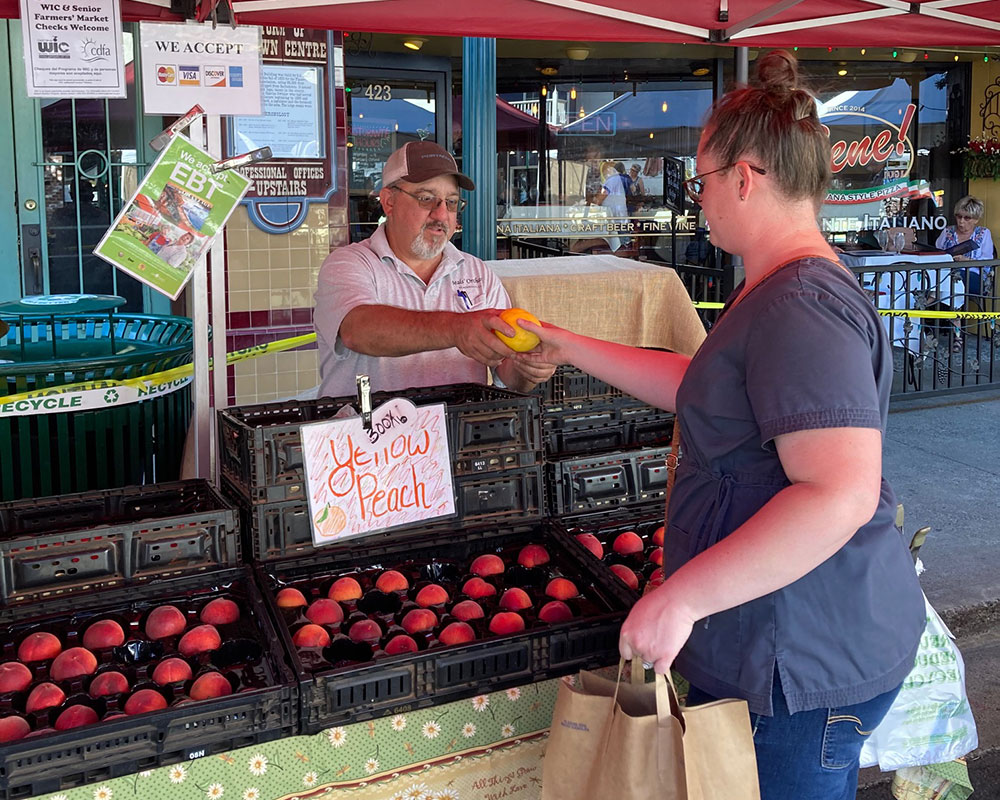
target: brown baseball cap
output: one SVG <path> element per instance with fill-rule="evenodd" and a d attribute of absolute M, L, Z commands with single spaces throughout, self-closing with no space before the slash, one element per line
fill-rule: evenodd
<path fill-rule="evenodd" d="M 440 175 L 454 175 L 460 187 L 470 191 L 475 189 L 475 184 L 471 179 L 459 171 L 454 157 L 444 148 L 432 141 L 411 141 L 394 151 L 386 162 L 382 173 L 382 186 L 389 187 L 401 179 L 417 184 Z"/>

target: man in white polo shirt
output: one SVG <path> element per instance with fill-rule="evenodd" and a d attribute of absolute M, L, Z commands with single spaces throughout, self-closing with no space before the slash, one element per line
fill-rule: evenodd
<path fill-rule="evenodd" d="M 512 352 L 494 333 L 495 328 L 510 336 L 516 332 L 497 315 L 511 303 L 498 277 L 480 259 L 458 250 L 450 241 L 458 226 L 458 214 L 466 203 L 460 198 L 459 187 L 474 191 L 474 183 L 458 170 L 455 159 L 435 142 L 410 142 L 393 153 L 385 164 L 379 198 L 386 219 L 369 239 L 335 250 L 326 259 L 319 273 L 314 322 L 317 333 L 322 396 L 350 396 L 356 393 L 356 374 L 368 374 L 374 391 L 469 382 L 486 383 L 489 368 L 497 384 L 518 391 L 528 391 L 551 376 L 555 367 L 531 355 Z"/>

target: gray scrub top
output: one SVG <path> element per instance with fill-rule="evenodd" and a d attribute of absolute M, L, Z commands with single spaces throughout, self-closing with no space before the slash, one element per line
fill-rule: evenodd
<path fill-rule="evenodd" d="M 785 266 L 763 279 L 729 312 L 728 307 L 690 363 L 677 395 L 683 450 L 670 503 L 663 565 L 667 575 L 739 527 L 788 483 L 772 441 L 779 434 L 808 429 L 859 427 L 885 429 L 892 373 L 892 350 L 876 312 L 851 273 L 823 258 L 806 258 Z M 911 670 L 926 618 L 923 599 L 908 548 L 894 525 L 896 497 L 884 479 L 877 513 L 834 555 L 790 586 L 698 622 L 676 662 L 677 669 L 697 687 L 715 696 L 745 698 L 752 713 L 771 715 L 772 681 L 777 666 L 789 712 L 862 703 L 898 686 Z"/>

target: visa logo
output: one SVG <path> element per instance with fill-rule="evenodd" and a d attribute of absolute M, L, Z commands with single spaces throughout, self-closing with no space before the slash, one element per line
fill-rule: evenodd
<path fill-rule="evenodd" d="M 180 85 L 201 85 L 200 74 L 200 67 L 196 66 L 179 66 L 178 68 Z"/>

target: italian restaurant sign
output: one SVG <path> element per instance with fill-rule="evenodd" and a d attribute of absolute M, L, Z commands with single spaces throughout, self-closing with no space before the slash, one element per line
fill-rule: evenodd
<path fill-rule="evenodd" d="M 21 0 L 21 23 L 28 96 L 36 98 L 124 98 L 127 93 L 122 48 L 121 15 L 118 0 L 77 0 L 73 2 L 43 2 L 39 0 Z"/>
<path fill-rule="evenodd" d="M 851 205 L 878 202 L 895 197 L 931 197 L 928 182 L 921 180 L 910 180 L 909 176 L 913 165 L 914 150 L 909 134 L 917 107 L 911 103 L 900 109 L 903 115 L 898 125 L 888 120 L 860 110 L 845 110 L 835 107 L 820 118 L 831 138 L 831 165 L 834 181 L 851 188 L 835 188 L 830 191 L 825 202 L 831 205 Z"/>

